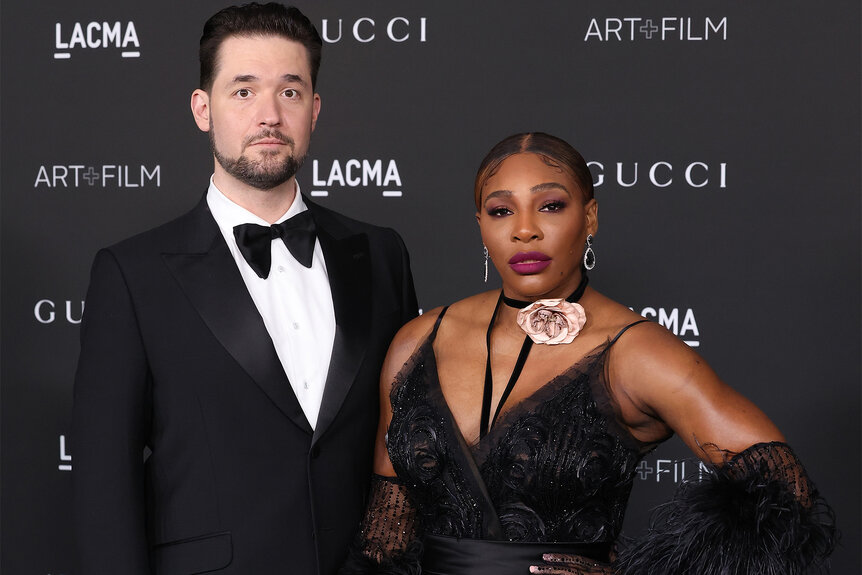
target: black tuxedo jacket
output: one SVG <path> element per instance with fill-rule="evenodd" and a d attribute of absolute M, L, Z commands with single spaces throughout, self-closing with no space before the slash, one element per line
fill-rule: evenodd
<path fill-rule="evenodd" d="M 395 231 L 357 222 L 305 200 L 316 222 L 331 287 L 337 330 L 317 426 L 311 430 L 280 364 L 270 338 L 205 200 L 189 213 L 165 225 L 100 251 L 95 258 L 82 326 L 81 352 L 75 383 L 73 426 L 75 525 L 82 575 L 171 575 L 211 572 L 242 575 L 287 574 L 332 575 L 341 563 L 364 511 L 378 414 L 378 374 L 390 340 L 401 325 L 416 315 L 416 301 L 406 249 Z"/>

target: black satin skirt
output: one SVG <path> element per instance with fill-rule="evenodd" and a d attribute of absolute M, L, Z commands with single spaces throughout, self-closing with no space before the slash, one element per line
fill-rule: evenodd
<path fill-rule="evenodd" d="M 429 535 L 424 538 L 424 549 L 422 563 L 422 575 L 529 575 L 531 565 L 541 565 L 543 553 L 562 553 L 579 555 L 603 562 L 609 561 L 610 544 L 519 542 L 496 541 L 436 536 Z"/>

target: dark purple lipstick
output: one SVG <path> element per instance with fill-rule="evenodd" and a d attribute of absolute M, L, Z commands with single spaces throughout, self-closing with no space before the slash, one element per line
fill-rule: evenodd
<path fill-rule="evenodd" d="M 550 265 L 552 258 L 544 253 L 535 251 L 528 252 L 520 252 L 511 257 L 508 263 L 512 270 L 521 275 L 528 275 L 535 274 L 540 272 Z"/>

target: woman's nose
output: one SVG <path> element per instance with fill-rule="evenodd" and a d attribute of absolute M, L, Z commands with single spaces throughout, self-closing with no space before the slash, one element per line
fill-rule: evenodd
<path fill-rule="evenodd" d="M 534 214 L 526 212 L 516 215 L 515 226 L 512 237 L 512 241 L 528 242 L 532 240 L 542 239 L 542 233 Z"/>

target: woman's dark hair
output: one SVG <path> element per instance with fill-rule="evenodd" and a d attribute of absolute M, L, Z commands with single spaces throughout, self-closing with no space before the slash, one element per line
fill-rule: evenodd
<path fill-rule="evenodd" d="M 540 132 L 530 132 L 509 136 L 495 145 L 482 161 L 478 170 L 474 186 L 474 192 L 476 208 L 480 210 L 481 195 L 482 189 L 489 178 L 494 175 L 504 160 L 512 155 L 520 153 L 533 153 L 537 155 L 548 165 L 567 170 L 573 177 L 583 192 L 585 204 L 594 197 L 593 178 L 585 161 L 581 154 L 565 141 L 552 135 Z"/>
<path fill-rule="evenodd" d="M 219 48 L 225 39 L 234 36 L 277 36 L 300 43 L 306 48 L 310 62 L 312 89 L 316 86 L 316 81 L 321 59 L 322 41 L 318 31 L 306 16 L 295 7 L 274 3 L 259 4 L 254 2 L 240 6 L 231 6 L 216 13 L 205 23 L 199 49 L 200 71 L 200 81 L 199 88 L 207 91 L 211 89 L 218 64 L 217 60 Z"/>

